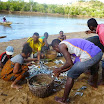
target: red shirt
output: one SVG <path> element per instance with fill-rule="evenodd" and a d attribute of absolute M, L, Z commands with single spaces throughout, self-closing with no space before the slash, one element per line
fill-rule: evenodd
<path fill-rule="evenodd" d="M 0 60 L 3 64 L 4 65 L 11 57 L 11 56 L 6 54 L 6 52 L 3 52 L 0 56 Z"/>
<path fill-rule="evenodd" d="M 97 33 L 99 37 L 100 42 L 104 47 L 104 24 L 100 24 L 97 26 L 96 33 Z"/>

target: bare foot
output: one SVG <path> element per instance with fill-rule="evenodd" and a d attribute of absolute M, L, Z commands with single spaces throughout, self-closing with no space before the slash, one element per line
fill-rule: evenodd
<path fill-rule="evenodd" d="M 93 86 L 93 83 L 90 81 L 88 81 L 88 84 L 91 86 Z"/>
<path fill-rule="evenodd" d="M 67 104 L 67 102 L 63 102 L 62 100 L 64 100 L 60 97 L 55 97 L 55 101 L 60 103 L 61 104 Z"/>
<path fill-rule="evenodd" d="M 96 86 L 91 82 L 89 80 L 88 84 L 93 87 L 92 88 L 92 89 L 97 90 L 98 89 L 97 86 Z"/>
<path fill-rule="evenodd" d="M 98 90 L 99 89 L 92 86 L 93 91 L 94 90 Z"/>
<path fill-rule="evenodd" d="M 13 85 L 12 83 L 11 88 L 14 88 L 18 90 L 22 88 L 22 86 L 17 85 Z"/>
<path fill-rule="evenodd" d="M 98 84 L 99 85 L 104 85 L 104 81 L 102 80 L 100 80 Z"/>

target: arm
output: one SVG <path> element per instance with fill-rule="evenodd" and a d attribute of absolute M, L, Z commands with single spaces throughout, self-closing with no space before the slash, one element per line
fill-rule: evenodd
<path fill-rule="evenodd" d="M 64 40 L 66 40 L 66 35 L 64 35 Z"/>
<path fill-rule="evenodd" d="M 24 63 L 25 62 L 37 61 L 37 58 L 32 58 L 28 59 L 24 59 Z"/>
<path fill-rule="evenodd" d="M 67 71 L 72 67 L 67 68 L 60 71 L 62 72 L 59 73 L 62 73 Z"/>
<path fill-rule="evenodd" d="M 17 63 L 16 62 L 13 70 L 13 73 L 16 74 L 20 73 L 22 71 L 21 68 L 21 64 Z"/>
<path fill-rule="evenodd" d="M 96 33 L 96 31 L 92 31 L 88 30 L 84 32 L 87 34 Z"/>
<path fill-rule="evenodd" d="M 62 53 L 66 61 L 64 65 L 61 67 L 60 66 L 61 70 L 66 69 L 73 66 L 73 62 L 72 62 L 70 53 L 68 52 L 67 47 L 65 44 L 60 44 L 62 45 L 59 45 L 60 52 Z"/>
<path fill-rule="evenodd" d="M 3 68 L 3 64 L 0 60 L 0 68 Z"/>
<path fill-rule="evenodd" d="M 38 64 L 40 60 L 40 51 L 38 51 L 37 58 L 38 60 Z"/>
<path fill-rule="evenodd" d="M 73 66 L 73 62 L 72 62 L 70 54 L 67 49 L 67 46 L 65 44 L 61 44 L 59 47 L 61 53 L 63 54 L 66 61 L 64 65 L 62 67 L 58 68 L 56 68 L 53 72 L 57 77 L 59 74 L 68 70 Z"/>

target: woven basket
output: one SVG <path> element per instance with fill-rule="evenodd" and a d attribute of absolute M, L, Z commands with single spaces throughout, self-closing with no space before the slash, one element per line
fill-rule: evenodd
<path fill-rule="evenodd" d="M 56 51 L 52 50 L 49 50 L 46 54 L 46 58 L 49 59 L 53 60 L 54 59 L 58 56 L 57 55 Z"/>
<path fill-rule="evenodd" d="M 29 88 L 32 93 L 36 96 L 42 98 L 44 98 L 50 95 L 51 94 L 52 94 L 54 86 L 54 82 L 53 78 L 49 75 L 45 74 L 38 74 L 40 75 L 36 75 L 30 79 L 28 81 Z M 43 82 L 47 83 L 47 85 L 41 86 L 37 87 L 39 86 L 36 87 L 35 85 L 35 87 L 31 84 L 34 82 L 44 83 Z"/>

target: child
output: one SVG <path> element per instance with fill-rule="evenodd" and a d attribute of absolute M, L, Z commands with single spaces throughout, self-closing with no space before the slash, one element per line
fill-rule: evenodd
<path fill-rule="evenodd" d="M 12 56 L 14 52 L 14 50 L 12 46 L 8 46 L 6 49 L 6 52 L 3 52 L 0 56 L 0 67 L 3 68 L 3 67 L 8 60 L 11 59 Z"/>
<path fill-rule="evenodd" d="M 30 44 L 25 44 L 22 50 L 22 53 L 15 56 L 9 60 L 7 62 L 4 66 L 1 72 L 1 78 L 6 81 L 13 81 L 13 83 L 11 85 L 12 88 L 16 88 L 17 89 L 22 88 L 19 84 L 18 86 L 18 82 L 27 76 L 28 76 L 28 71 L 27 73 L 28 69 L 28 65 L 31 65 L 29 64 L 23 65 L 23 64 L 26 58 L 27 61 L 27 59 L 30 55 L 32 52 L 32 48 L 28 45 Z"/>
<path fill-rule="evenodd" d="M 67 36 L 63 35 L 63 31 L 61 31 L 59 32 L 60 36 L 57 38 L 61 41 L 62 41 L 66 39 L 66 37 Z"/>

